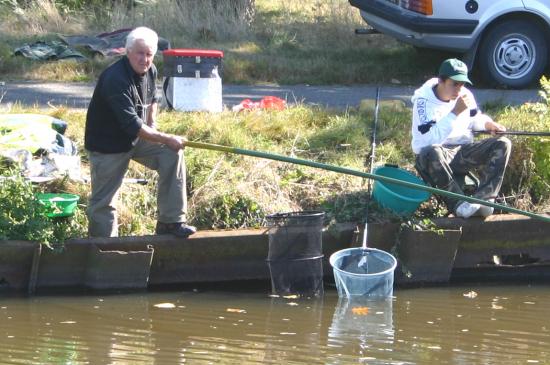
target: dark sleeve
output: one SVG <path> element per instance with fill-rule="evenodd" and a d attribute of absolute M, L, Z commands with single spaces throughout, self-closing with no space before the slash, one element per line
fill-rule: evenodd
<path fill-rule="evenodd" d="M 151 68 L 151 76 L 152 94 L 151 103 L 157 103 L 161 100 L 161 96 L 159 92 L 156 87 L 156 82 L 158 73 L 157 72 L 156 66 L 153 64 Z"/>
<path fill-rule="evenodd" d="M 113 112 L 117 123 L 118 123 L 121 130 L 122 130 L 132 138 L 136 138 L 143 123 L 142 119 L 137 114 L 133 92 L 131 84 L 127 79 L 120 77 L 107 77 L 102 86 L 102 92 L 108 105 Z"/>

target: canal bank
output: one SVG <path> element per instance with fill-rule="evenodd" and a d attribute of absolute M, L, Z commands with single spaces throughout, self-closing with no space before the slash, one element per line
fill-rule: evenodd
<path fill-rule="evenodd" d="M 66 242 L 63 248 L 52 250 L 36 243 L 20 241 L 5 241 L 0 246 L 0 289 L 5 292 L 45 292 L 56 289 L 117 289 L 142 290 L 161 286 L 255 280 L 270 280 L 270 272 L 267 264 L 269 228 L 250 230 L 200 231 L 188 239 L 179 239 L 168 235 L 110 238 L 90 238 L 76 239 Z M 530 280 L 550 277 L 550 224 L 518 215 L 493 215 L 485 220 L 478 218 L 465 219 L 445 218 L 434 220 L 437 228 L 429 231 L 414 231 L 396 224 L 369 224 L 369 246 L 393 253 L 399 261 L 395 274 L 395 286 L 441 285 L 453 281 L 476 280 Z M 360 245 L 362 233 L 354 224 L 338 224 L 323 230 L 323 268 L 325 280 L 332 280 L 332 269 L 327 261 L 330 255 L 339 250 Z"/>

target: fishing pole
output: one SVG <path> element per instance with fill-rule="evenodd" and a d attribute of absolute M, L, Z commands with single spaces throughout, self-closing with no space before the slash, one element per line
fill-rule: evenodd
<path fill-rule="evenodd" d="M 428 192 L 483 205 L 509 212 L 526 216 L 546 222 L 550 222 L 550 216 L 545 216 L 488 201 L 465 195 L 455 193 L 425 185 L 418 184 L 385 176 L 379 175 L 313 161 L 301 159 L 275 154 L 226 146 L 200 142 L 188 141 L 184 145 L 187 147 L 211 150 L 262 158 L 290 163 L 312 167 L 344 174 L 386 182 L 421 190 L 428 191 Z"/>
<path fill-rule="evenodd" d="M 370 178 L 368 181 L 368 193 L 369 201 L 366 205 L 365 216 L 365 222 L 362 240 L 362 250 L 363 248 L 362 256 L 357 266 L 368 272 L 368 261 L 367 257 L 368 251 L 367 241 L 368 231 L 368 225 L 369 209 L 370 201 L 372 197 L 371 192 L 371 188 L 372 184 Z M 376 92 L 376 96 L 374 114 L 374 123 L 371 138 L 372 144 L 370 158 L 370 168 L 369 170 L 370 174 L 373 174 L 374 168 L 376 144 L 376 135 L 378 124 L 379 107 L 380 95 L 380 87 L 377 87 Z"/>
<path fill-rule="evenodd" d="M 542 132 L 520 131 L 496 131 L 494 132 L 482 130 L 483 131 L 477 130 L 472 132 L 479 134 L 486 134 L 507 135 L 528 136 L 535 136 L 550 137 L 550 132 Z"/>

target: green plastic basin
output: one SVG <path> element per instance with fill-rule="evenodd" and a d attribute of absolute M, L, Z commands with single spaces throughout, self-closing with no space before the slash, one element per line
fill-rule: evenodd
<path fill-rule="evenodd" d="M 51 218 L 56 217 L 63 217 L 72 216 L 79 200 L 79 196 L 74 194 L 60 193 L 42 193 L 37 195 L 37 200 L 46 207 L 46 216 Z"/>
<path fill-rule="evenodd" d="M 407 216 L 414 213 L 421 203 L 429 199 L 430 193 L 423 190 L 407 187 L 393 183 L 382 182 L 375 179 L 372 193 L 373 197 L 377 203 L 383 207 L 388 209 L 399 215 Z M 426 185 L 422 180 L 413 174 L 405 170 L 396 167 L 382 166 L 374 170 L 375 175 L 383 176 L 421 185 Z"/>

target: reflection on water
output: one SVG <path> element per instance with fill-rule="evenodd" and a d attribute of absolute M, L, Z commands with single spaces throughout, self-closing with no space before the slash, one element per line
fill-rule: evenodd
<path fill-rule="evenodd" d="M 62 296 L 43 296 L 31 298 L 0 298 L 0 364 L 171 364 L 180 363 L 203 364 L 354 364 L 546 364 L 550 356 L 550 292 L 547 287 L 517 286 L 482 286 L 427 289 L 397 290 L 393 299 L 378 301 L 363 301 L 338 299 L 334 290 L 326 290 L 323 299 L 272 298 L 267 293 L 179 292 L 126 295 Z"/>
<path fill-rule="evenodd" d="M 357 347 L 357 351 L 360 356 L 358 360 L 367 361 L 372 364 L 376 358 L 374 355 L 379 348 L 383 350 L 391 347 L 394 341 L 392 298 L 384 299 L 367 299 L 355 298 L 351 299 L 345 298 L 340 298 L 336 305 L 332 322 L 328 330 L 328 345 L 333 348 L 345 348 L 351 342 L 355 342 Z M 339 363 L 337 358 L 333 358 L 331 363 Z"/>

